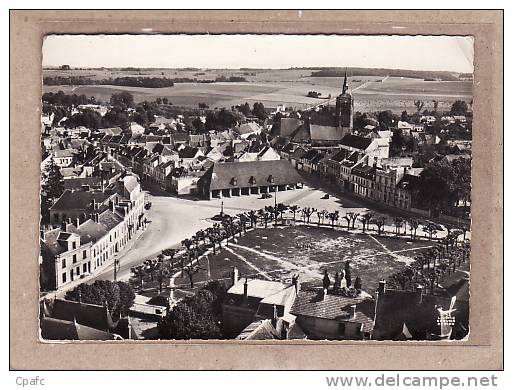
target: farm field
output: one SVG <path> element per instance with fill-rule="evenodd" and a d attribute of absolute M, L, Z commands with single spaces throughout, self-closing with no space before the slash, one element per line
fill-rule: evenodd
<path fill-rule="evenodd" d="M 212 108 L 229 107 L 243 103 L 263 102 L 266 107 L 275 107 L 282 104 L 295 109 L 304 109 L 324 101 L 306 97 L 308 91 L 317 91 L 324 97 L 334 97 L 340 93 L 343 81 L 342 77 L 310 77 L 310 70 L 259 70 L 243 71 L 226 69 L 216 70 L 190 71 L 167 69 L 150 69 L 141 71 L 81 70 L 64 71 L 58 70 L 44 70 L 44 76 L 88 76 L 94 79 L 102 79 L 110 77 L 135 76 L 160 77 L 187 77 L 201 79 L 212 79 L 219 76 L 241 76 L 246 78 L 249 82 L 189 83 L 177 83 L 171 88 L 147 88 L 99 85 L 69 86 L 43 86 L 43 92 L 56 92 L 60 90 L 66 93 L 85 94 L 107 102 L 113 92 L 128 91 L 133 94 L 136 102 L 166 97 L 176 106 L 197 107 L 200 102 L 205 103 Z M 440 109 L 448 109 L 455 99 L 472 100 L 472 81 L 427 81 L 396 77 L 356 76 L 349 78 L 349 85 L 355 98 L 355 111 L 366 112 L 389 110 L 399 113 L 404 110 L 414 112 L 414 100 L 422 100 L 426 102 L 426 108 L 430 108 L 433 100 L 438 100 Z"/>
<path fill-rule="evenodd" d="M 358 276 L 362 279 L 364 290 L 371 292 L 377 288 L 379 281 L 402 269 L 413 260 L 414 256 L 421 250 L 431 246 L 431 242 L 425 240 L 412 242 L 406 239 L 372 236 L 359 233 L 350 233 L 338 230 L 305 226 L 288 226 L 253 230 L 232 242 L 226 248 L 224 240 L 222 251 L 209 256 L 209 263 L 203 258 L 200 263 L 202 270 L 195 277 L 195 281 L 200 282 L 208 280 L 207 269 L 210 268 L 210 279 L 220 279 L 229 280 L 231 270 L 233 266 L 237 267 L 241 276 L 255 277 L 270 280 L 289 281 L 294 274 L 298 274 L 300 282 L 307 282 L 312 285 L 321 285 L 323 272 L 326 268 L 332 280 L 335 273 L 344 269 L 345 261 L 350 260 L 353 280 Z M 188 279 L 176 278 L 176 285 L 185 287 L 188 285 Z M 301 244 L 308 244 L 308 248 L 302 248 Z"/>

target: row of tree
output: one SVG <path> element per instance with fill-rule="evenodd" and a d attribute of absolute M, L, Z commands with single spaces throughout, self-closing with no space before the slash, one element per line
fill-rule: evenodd
<path fill-rule="evenodd" d="M 93 96 L 88 98 L 87 96 L 83 94 L 79 95 L 75 94 L 66 94 L 60 90 L 56 93 L 50 92 L 43 93 L 42 98 L 43 104 L 60 105 L 69 107 L 74 106 L 89 104 L 96 104 L 96 98 Z"/>
<path fill-rule="evenodd" d="M 43 78 L 43 85 L 109 85 L 133 87 L 154 88 L 172 87 L 176 81 L 175 79 L 171 79 L 164 77 L 137 77 L 139 76 L 109 78 L 105 79 L 95 79 L 84 76 L 47 76 Z"/>
<path fill-rule="evenodd" d="M 249 117 L 254 116 L 263 121 L 264 120 L 268 117 L 264 104 L 260 102 L 256 102 L 253 104 L 253 108 L 250 107 L 249 103 L 245 103 L 237 106 L 235 108 L 246 117 Z"/>
<path fill-rule="evenodd" d="M 388 283 L 393 289 L 408 290 L 413 290 L 420 285 L 431 294 L 434 294 L 444 281 L 446 277 L 456 272 L 456 267 L 460 267 L 464 263 L 468 261 L 470 257 L 470 244 L 466 241 L 458 243 L 457 238 L 457 233 L 454 232 L 438 242 L 435 246 L 426 250 L 415 256 L 415 261 L 403 269 L 389 276 Z"/>

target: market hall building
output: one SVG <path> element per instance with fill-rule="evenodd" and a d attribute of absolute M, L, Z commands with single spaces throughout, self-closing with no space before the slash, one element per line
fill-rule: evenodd
<path fill-rule="evenodd" d="M 198 183 L 199 192 L 208 199 L 238 196 L 243 196 L 256 195 L 264 193 L 271 193 L 278 191 L 294 190 L 303 186 L 301 177 L 288 161 L 283 160 L 267 161 L 231 162 L 217 163 L 213 164 Z"/>

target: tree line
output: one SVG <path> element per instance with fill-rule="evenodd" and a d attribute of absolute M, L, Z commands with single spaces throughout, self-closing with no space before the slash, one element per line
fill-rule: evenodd
<path fill-rule="evenodd" d="M 121 77 L 102 79 L 95 79 L 83 76 L 45 76 L 43 79 L 43 85 L 110 85 L 123 86 L 136 87 L 155 88 L 172 87 L 177 80 L 164 77 Z"/>
<path fill-rule="evenodd" d="M 86 76 L 45 76 L 43 79 L 43 84 L 52 86 L 57 85 L 109 85 L 135 87 L 152 88 L 159 88 L 172 87 L 176 83 L 204 83 L 227 82 L 244 82 L 248 81 L 244 77 L 238 76 L 232 76 L 228 77 L 224 76 L 220 76 L 215 79 L 202 79 L 183 77 L 176 78 L 156 77 L 127 76 L 101 79 L 96 79 Z"/>

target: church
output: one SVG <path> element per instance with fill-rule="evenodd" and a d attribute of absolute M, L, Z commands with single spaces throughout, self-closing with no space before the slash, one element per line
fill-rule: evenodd
<path fill-rule="evenodd" d="M 351 134 L 353 129 L 353 121 L 354 101 L 349 89 L 346 70 L 343 81 L 342 92 L 336 99 L 335 112 L 331 113 L 328 121 L 325 120 L 320 122 L 316 120 L 301 120 L 297 118 L 281 118 L 280 131 L 278 135 L 288 138 L 291 142 L 311 144 L 313 146 L 326 146 L 337 145 L 347 134 Z"/>
<path fill-rule="evenodd" d="M 336 99 L 335 115 L 336 121 L 336 126 L 341 129 L 343 133 L 342 137 L 353 129 L 353 121 L 354 101 L 349 89 L 347 82 L 347 69 L 344 76 L 344 83 L 342 89 L 342 93 Z"/>

